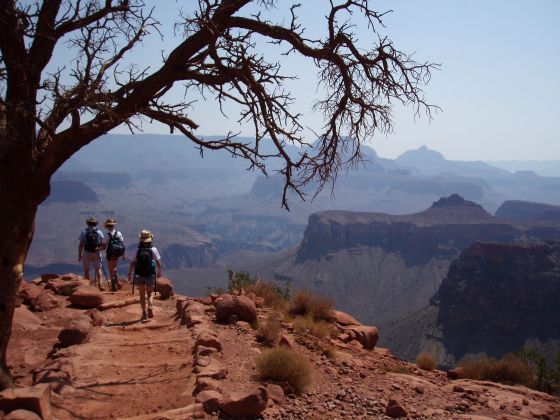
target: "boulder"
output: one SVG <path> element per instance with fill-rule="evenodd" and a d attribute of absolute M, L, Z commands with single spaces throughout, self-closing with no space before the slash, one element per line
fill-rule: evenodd
<path fill-rule="evenodd" d="M 196 395 L 196 402 L 200 403 L 203 405 L 205 413 L 213 413 L 219 411 L 223 400 L 222 394 L 214 390 L 206 390 L 202 391 Z"/>
<path fill-rule="evenodd" d="M 351 337 L 361 343 L 365 349 L 369 349 L 370 350 L 374 348 L 379 338 L 379 336 L 377 328 L 372 326 L 349 326 L 345 328 L 345 332 Z"/>
<path fill-rule="evenodd" d="M 54 382 L 61 383 L 59 382 L 71 383 L 74 372 L 74 366 L 71 359 L 61 358 L 53 361 L 47 365 L 33 371 L 33 384 Z"/>
<path fill-rule="evenodd" d="M 104 299 L 100 291 L 95 288 L 91 286 L 80 286 L 74 290 L 70 297 L 70 302 L 75 305 L 80 307 L 87 308 L 95 308 L 103 303 Z"/>
<path fill-rule="evenodd" d="M 222 351 L 222 346 L 220 341 L 212 331 L 208 330 L 202 330 L 198 335 L 195 342 L 193 349 L 193 353 L 196 353 L 199 346 L 209 347 L 214 348 L 218 351 Z"/>
<path fill-rule="evenodd" d="M 161 277 L 156 279 L 156 287 L 157 293 L 159 293 L 162 299 L 166 299 L 170 298 L 173 294 L 173 288 L 171 280 L 168 279 L 163 277 Z"/>
<path fill-rule="evenodd" d="M 268 398 L 266 387 L 260 387 L 248 392 L 233 393 L 224 398 L 222 405 L 222 410 L 228 415 L 236 417 L 243 417 L 258 416 L 266 409 Z"/>
<path fill-rule="evenodd" d="M 221 393 L 222 389 L 220 381 L 213 379 L 209 377 L 199 376 L 196 380 L 195 390 L 194 388 L 193 394 L 197 394 L 203 391 L 209 390 L 216 391 Z"/>
<path fill-rule="evenodd" d="M 386 414 L 390 417 L 396 418 L 401 417 L 406 417 L 408 414 L 406 410 L 402 407 L 398 401 L 394 399 L 390 399 L 386 408 Z"/>
<path fill-rule="evenodd" d="M 51 392 L 49 384 L 41 384 L 30 387 L 14 388 L 10 388 L 0 392 L 0 412 L 10 413 L 16 410 L 25 410 L 35 413 L 44 419 L 52 419 L 50 407 L 51 403 Z"/>
<path fill-rule="evenodd" d="M 66 327 L 62 329 L 58 336 L 58 338 L 62 347 L 67 347 L 72 345 L 81 344 L 88 342 L 91 336 L 93 326 L 91 318 L 85 315 L 82 315 L 71 320 Z"/>
<path fill-rule="evenodd" d="M 345 326 L 349 326 L 354 325 L 358 326 L 362 325 L 361 323 L 354 318 L 348 314 L 344 312 L 336 310 L 331 310 L 330 313 L 331 320 L 332 320 L 340 325 Z"/>
<path fill-rule="evenodd" d="M 58 274 L 53 273 L 49 273 L 47 274 L 42 274 L 41 276 L 41 280 L 42 282 L 46 282 L 52 279 L 60 278 L 61 276 Z"/>
<path fill-rule="evenodd" d="M 84 280 L 64 280 L 60 278 L 49 280 L 45 286 L 45 288 L 53 291 L 54 293 L 65 296 L 70 296 L 74 292 L 76 288 L 83 285 L 86 286 L 88 281 Z"/>
<path fill-rule="evenodd" d="M 47 311 L 58 306 L 58 303 L 54 297 L 40 286 L 34 284 L 28 283 L 22 283 L 18 295 L 24 303 L 30 307 L 34 311 Z"/>
<path fill-rule="evenodd" d="M 218 360 L 210 357 L 209 362 L 206 366 L 195 366 L 193 371 L 197 376 L 202 377 L 208 377 L 214 379 L 224 379 L 227 375 L 228 371 L 224 364 Z"/>
<path fill-rule="evenodd" d="M 5 420 L 41 420 L 41 417 L 37 414 L 31 411 L 20 409 L 18 409 L 11 412 L 7 415 L 2 418 Z"/>
<path fill-rule="evenodd" d="M 239 319 L 248 322 L 254 322 L 257 318 L 257 311 L 255 303 L 250 299 L 245 296 L 238 296 L 226 295 L 215 303 L 216 313 L 216 318 L 218 322 L 226 323 L 231 315 L 237 315 Z"/>
<path fill-rule="evenodd" d="M 280 386 L 276 384 L 270 384 L 270 383 L 266 385 L 266 388 L 268 396 L 268 397 L 276 403 L 279 403 L 283 401 L 285 396 L 284 389 Z"/>

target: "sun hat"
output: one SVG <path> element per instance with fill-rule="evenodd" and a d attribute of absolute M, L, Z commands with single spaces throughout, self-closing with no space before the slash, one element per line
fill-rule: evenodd
<path fill-rule="evenodd" d="M 104 226 L 115 226 L 117 223 L 115 219 L 113 218 L 109 218 L 105 221 Z"/>
<path fill-rule="evenodd" d="M 152 233 L 148 230 L 142 230 L 139 236 L 140 242 L 147 243 L 152 242 L 153 238 L 153 237 Z"/>
<path fill-rule="evenodd" d="M 86 223 L 89 225 L 97 225 L 98 222 L 97 221 L 95 217 L 88 217 L 90 218 L 86 219 Z"/>

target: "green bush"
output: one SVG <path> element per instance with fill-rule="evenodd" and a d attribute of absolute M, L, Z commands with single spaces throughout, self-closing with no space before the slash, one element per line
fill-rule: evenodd
<path fill-rule="evenodd" d="M 515 353 L 515 355 L 525 361 L 531 368 L 535 377 L 535 389 L 555 395 L 560 395 L 560 351 L 557 355 L 556 368 L 549 366 L 544 356 L 536 350 L 531 348 L 526 347 Z"/>
<path fill-rule="evenodd" d="M 433 356 L 430 354 L 426 352 L 422 352 L 417 356 L 416 361 L 416 365 L 421 369 L 429 371 L 433 370 L 436 368 L 437 364 Z"/>
<path fill-rule="evenodd" d="M 235 292 L 239 292 L 243 289 L 245 289 L 248 285 L 252 285 L 256 283 L 258 279 L 251 277 L 249 273 L 244 271 L 236 272 L 232 270 L 228 270 L 228 291 L 231 293 Z"/>
<path fill-rule="evenodd" d="M 298 317 L 296 316 L 306 317 L 311 316 L 315 321 L 324 320 L 330 320 L 330 313 L 333 308 L 333 303 L 331 299 L 324 296 L 316 295 L 308 291 L 302 290 L 295 293 L 292 299 L 289 311 L 290 316 Z"/>
<path fill-rule="evenodd" d="M 311 374 L 312 370 L 310 362 L 302 355 L 292 350 L 285 347 L 277 347 L 265 351 L 258 356 L 256 362 L 257 370 L 261 378 L 265 380 L 270 379 L 283 382 L 284 381 L 288 382 L 295 392 L 299 394 L 304 391 L 311 382 Z"/>
<path fill-rule="evenodd" d="M 486 380 L 508 384 L 519 384 L 531 387 L 535 385 L 534 375 L 531 368 L 527 362 L 521 358 L 512 354 L 508 354 L 499 360 L 485 357 L 461 362 L 460 365 L 463 369 L 463 373 L 466 378 L 481 380 Z"/>
<path fill-rule="evenodd" d="M 278 285 L 264 281 L 259 281 L 255 283 L 247 285 L 244 289 L 247 293 L 253 293 L 257 296 L 263 298 L 266 306 L 280 310 L 284 310 L 289 299 L 290 291 L 290 286 L 288 285 L 282 290 Z"/>

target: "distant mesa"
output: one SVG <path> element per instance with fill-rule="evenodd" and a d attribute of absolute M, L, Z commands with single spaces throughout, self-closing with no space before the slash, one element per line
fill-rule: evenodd
<path fill-rule="evenodd" d="M 68 180 L 64 180 L 60 181 L 51 181 L 51 192 L 45 203 L 46 204 L 61 202 L 65 203 L 84 202 L 91 203 L 100 201 L 95 191 L 83 183 L 78 181 Z"/>
<path fill-rule="evenodd" d="M 554 357 L 560 349 L 560 318 L 557 311 L 560 306 L 560 241 L 528 242 L 512 244 L 481 242 L 475 243 L 462 252 L 452 263 L 446 276 L 431 302 L 430 306 L 403 320 L 392 327 L 384 343 L 392 348 L 402 357 L 413 359 L 421 351 L 425 350 L 437 355 L 440 363 L 450 366 L 469 354 L 483 354 L 498 358 L 515 351 L 529 343 L 538 343 L 544 353 Z"/>
<path fill-rule="evenodd" d="M 509 220 L 527 222 L 536 222 L 550 221 L 560 223 L 560 206 L 553 205 L 549 204 L 515 200 L 507 200 L 498 209 L 495 214 L 497 217 Z"/>
<path fill-rule="evenodd" d="M 397 158 L 397 163 L 411 163 L 420 161 L 423 162 L 431 161 L 434 162 L 440 162 L 445 161 L 445 157 L 440 153 L 434 150 L 429 149 L 424 145 L 417 149 L 406 151 Z"/>

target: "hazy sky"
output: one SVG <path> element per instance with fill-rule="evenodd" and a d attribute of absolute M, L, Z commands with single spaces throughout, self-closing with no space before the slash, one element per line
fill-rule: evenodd
<path fill-rule="evenodd" d="M 425 90 L 430 102 L 439 105 L 443 110 L 430 122 L 425 118 L 415 121 L 410 110 L 395 109 L 395 132 L 389 136 L 377 135 L 372 145 L 382 157 L 395 157 L 407 150 L 424 145 L 442 152 L 447 159 L 468 160 L 560 160 L 560 23 L 560 0 L 461 0 L 401 0 L 397 1 L 371 1 L 376 10 L 394 10 L 384 20 L 386 34 L 393 40 L 396 47 L 407 52 L 414 52 L 417 60 L 441 63 L 441 70 L 434 72 L 432 80 Z M 296 99 L 294 110 L 304 113 L 304 124 L 317 130 L 321 127 L 321 115 L 314 115 L 310 108 L 316 93 L 316 71 L 310 63 L 293 57 L 285 63 L 285 72 L 300 78 L 289 85 Z M 212 97 L 195 104 L 192 116 L 202 125 L 198 134 L 221 134 L 230 130 L 251 136 L 250 127 L 237 126 L 235 113 L 229 120 L 219 116 Z M 328 0 L 301 0 L 300 22 L 309 28 L 309 35 L 321 33 Z M 177 9 L 189 10 L 195 1 L 154 1 L 157 16 L 169 29 L 178 18 Z M 140 55 L 133 59 L 156 65 L 163 49 L 168 51 L 179 41 L 168 36 L 164 44 L 153 41 L 146 43 Z M 357 29 L 363 47 L 374 40 L 364 26 Z M 167 133 L 166 128 L 153 125 L 144 127 L 146 132 Z M 292 2 L 281 0 L 279 4 Z"/>

